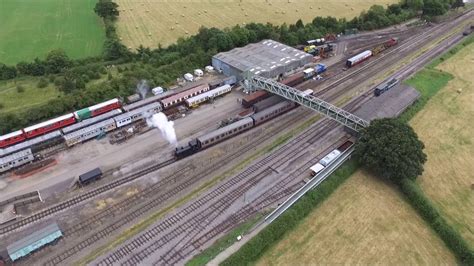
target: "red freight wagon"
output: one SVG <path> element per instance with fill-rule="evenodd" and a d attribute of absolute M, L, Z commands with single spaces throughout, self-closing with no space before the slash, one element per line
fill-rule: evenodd
<path fill-rule="evenodd" d="M 26 128 L 25 127 L 24 131 L 27 138 L 32 138 L 46 133 L 51 131 L 56 130 L 61 128 L 75 123 L 77 121 L 76 120 L 73 113 L 65 115 L 31 126 Z"/>
<path fill-rule="evenodd" d="M 20 142 L 26 139 L 24 132 L 21 130 L 20 130 L 1 136 L 0 137 L 0 148 L 3 148 Z"/>

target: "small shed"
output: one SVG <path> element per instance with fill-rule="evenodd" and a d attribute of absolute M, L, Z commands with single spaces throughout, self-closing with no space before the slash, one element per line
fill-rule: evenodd
<path fill-rule="evenodd" d="M 62 232 L 59 227 L 57 223 L 54 222 L 41 229 L 35 231 L 31 234 L 26 237 L 15 242 L 7 246 L 7 251 L 9 256 L 12 261 L 15 261 L 41 248 L 46 245 L 51 243 L 63 236 Z"/>

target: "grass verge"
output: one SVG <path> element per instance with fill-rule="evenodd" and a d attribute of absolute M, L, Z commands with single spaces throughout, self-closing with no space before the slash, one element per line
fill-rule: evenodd
<path fill-rule="evenodd" d="M 214 258 L 221 252 L 232 245 L 236 240 L 236 238 L 240 235 L 246 234 L 260 219 L 263 216 L 259 214 L 250 220 L 240 225 L 236 228 L 227 234 L 222 238 L 216 241 L 215 243 L 198 255 L 194 257 L 186 263 L 186 266 L 194 266 L 205 265 Z"/>
<path fill-rule="evenodd" d="M 270 224 L 235 253 L 224 261 L 221 265 L 246 265 L 257 261 L 266 251 L 277 243 L 281 239 L 292 229 L 296 227 L 302 220 L 310 214 L 312 210 L 321 204 L 325 200 L 358 169 L 359 164 L 353 159 L 346 162 L 318 187 L 310 191 L 305 195 L 295 204 L 291 208 Z"/>

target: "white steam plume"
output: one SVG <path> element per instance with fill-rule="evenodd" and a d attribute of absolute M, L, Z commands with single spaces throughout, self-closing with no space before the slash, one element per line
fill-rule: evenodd
<path fill-rule="evenodd" d="M 148 126 L 158 128 L 161 132 L 162 135 L 168 142 L 176 147 L 178 143 L 174 127 L 174 123 L 172 121 L 168 121 L 166 115 L 160 112 L 146 119 Z"/>
<path fill-rule="evenodd" d="M 140 94 L 140 95 L 143 100 L 146 96 L 149 90 L 149 87 L 146 80 L 141 80 L 138 84 L 137 83 L 136 92 Z"/>

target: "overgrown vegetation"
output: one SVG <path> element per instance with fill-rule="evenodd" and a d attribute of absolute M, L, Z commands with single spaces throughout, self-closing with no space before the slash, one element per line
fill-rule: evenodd
<path fill-rule="evenodd" d="M 331 195 L 331 193 L 335 190 L 355 172 L 359 165 L 354 159 L 347 162 L 315 189 L 310 191 L 304 196 L 292 207 L 245 244 L 242 248 L 223 262 L 222 265 L 247 265 L 258 260 L 267 250 L 284 237 L 287 232 L 298 225 L 303 219 L 309 215 L 314 208 L 315 208 Z"/>
<path fill-rule="evenodd" d="M 24 75 L 47 76 L 54 75 L 54 85 L 65 94 L 60 98 L 51 100 L 47 104 L 20 112 L 0 115 L 0 135 L 46 119 L 115 97 L 124 97 L 133 93 L 138 80 L 146 79 L 150 86 L 168 86 L 184 73 L 208 64 L 214 54 L 264 39 L 273 39 L 291 45 L 303 43 L 307 40 L 322 37 L 329 33 L 338 33 L 350 28 L 373 29 L 398 23 L 413 17 L 424 7 L 407 0 L 399 4 L 392 4 L 386 8 L 376 5 L 352 20 L 317 17 L 310 23 L 305 24 L 300 20 L 294 24 L 277 26 L 270 24 L 250 23 L 246 25 L 223 29 L 211 28 L 203 28 L 194 36 L 179 39 L 177 43 L 165 48 L 152 49 L 139 47 L 136 52 L 131 52 L 120 41 L 117 35 L 114 22 L 118 14 L 117 5 L 110 0 L 100 0 L 94 9 L 97 14 L 103 18 L 106 34 L 103 57 L 99 58 L 90 58 L 79 60 L 70 60 L 64 52 L 59 50 L 51 52 L 45 60 L 36 59 L 32 62 L 22 62 L 13 67 L 0 64 L 0 79 L 9 79 Z M 455 3 L 449 0 L 432 0 L 443 3 L 443 7 Z"/>

